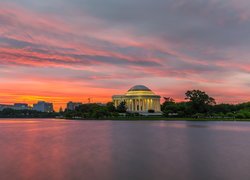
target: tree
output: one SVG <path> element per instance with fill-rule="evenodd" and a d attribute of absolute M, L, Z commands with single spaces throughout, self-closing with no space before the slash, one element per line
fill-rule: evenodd
<path fill-rule="evenodd" d="M 216 104 L 216 103 L 215 99 L 211 97 L 204 92 L 199 90 L 190 90 L 185 93 L 186 97 L 185 99 L 189 100 L 189 103 L 194 114 L 195 113 L 207 113 L 209 109 L 209 107 Z"/>
<path fill-rule="evenodd" d="M 60 115 L 64 114 L 62 113 L 64 112 L 62 107 L 60 107 L 59 112 Z"/>
<path fill-rule="evenodd" d="M 187 112 L 187 107 L 186 102 L 175 102 L 175 100 L 173 98 L 169 97 L 164 97 L 165 101 L 162 105 L 162 111 L 164 116 L 169 117 L 173 117 L 171 116 L 178 117 L 185 117 L 189 114 L 185 113 Z"/>
<path fill-rule="evenodd" d="M 165 101 L 165 102 L 174 103 L 175 101 L 173 98 L 169 97 L 163 97 Z"/>
<path fill-rule="evenodd" d="M 213 105 L 212 111 L 213 113 L 217 113 L 222 112 L 226 114 L 227 113 L 231 112 L 235 112 L 236 110 L 236 106 L 231 104 L 218 104 L 214 106 Z"/>
<path fill-rule="evenodd" d="M 175 100 L 173 98 L 169 97 L 164 97 L 164 101 L 165 100 L 161 107 L 161 108 L 163 112 L 166 108 L 166 107 L 175 105 Z"/>
<path fill-rule="evenodd" d="M 113 102 L 108 102 L 106 105 L 109 112 L 115 112 L 116 110 L 116 109 Z"/>
<path fill-rule="evenodd" d="M 120 113 L 126 113 L 127 109 L 125 100 L 124 102 L 123 100 L 117 107 L 117 111 Z"/>

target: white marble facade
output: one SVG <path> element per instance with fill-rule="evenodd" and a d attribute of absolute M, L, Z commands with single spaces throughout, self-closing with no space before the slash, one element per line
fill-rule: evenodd
<path fill-rule="evenodd" d="M 155 112 L 159 112 L 161 111 L 160 102 L 160 98 L 162 98 L 158 95 L 155 95 L 150 89 L 143 85 L 136 85 L 127 91 L 127 93 L 123 95 L 116 95 L 112 96 L 113 102 L 116 108 L 122 101 L 125 101 L 126 102 L 127 110 L 130 112 L 148 112 L 148 110 L 154 110 Z"/>

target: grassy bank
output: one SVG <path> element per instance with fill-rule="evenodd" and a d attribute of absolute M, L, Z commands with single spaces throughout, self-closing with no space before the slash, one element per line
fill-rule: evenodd
<path fill-rule="evenodd" d="M 245 119 L 227 118 L 174 118 L 160 117 L 156 117 L 150 116 L 148 117 L 113 117 L 97 119 L 90 119 L 92 118 L 84 119 L 70 119 L 73 120 L 104 120 L 125 121 L 250 121 L 250 119 Z"/>

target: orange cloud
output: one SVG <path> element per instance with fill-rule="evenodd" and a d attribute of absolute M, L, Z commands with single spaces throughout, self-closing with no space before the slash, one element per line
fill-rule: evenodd
<path fill-rule="evenodd" d="M 167 38 L 157 37 L 157 32 L 146 34 L 132 26 L 115 26 L 100 18 L 94 17 L 85 12 L 72 12 L 72 17 L 68 19 L 61 15 L 51 12 L 47 14 L 30 8 L 22 8 L 18 5 L 7 3 L 0 3 L 0 95 L 1 103 L 25 102 L 32 104 L 39 100 L 49 101 L 55 103 L 55 108 L 64 107 L 67 101 L 81 101 L 86 102 L 89 97 L 95 102 L 105 102 L 110 101 L 112 95 L 122 93 L 134 85 L 143 83 L 155 89 L 157 93 L 163 96 L 171 96 L 179 101 L 183 100 L 184 90 L 200 88 L 207 91 L 220 102 L 240 102 L 249 100 L 247 73 L 250 71 L 250 66 L 247 61 L 250 56 L 245 54 L 241 64 L 233 59 L 241 54 L 236 51 L 223 51 L 222 57 L 217 57 L 219 51 L 214 47 L 200 47 L 193 40 L 188 44 L 181 40 L 174 42 Z M 248 16 L 243 14 L 242 19 Z M 235 75 L 239 76 L 236 81 Z"/>

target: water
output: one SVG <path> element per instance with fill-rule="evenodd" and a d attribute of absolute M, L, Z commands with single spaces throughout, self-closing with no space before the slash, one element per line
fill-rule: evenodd
<path fill-rule="evenodd" d="M 55 120 L 10 120 L 2 119 L 0 123 L 0 180 L 24 179 L 47 180 L 51 179 L 60 180 L 76 180 L 80 179 L 87 180 L 124 180 L 155 180 L 180 180 L 204 180 L 208 179 L 215 180 L 220 180 L 250 179 L 250 123 L 244 122 L 189 122 L 139 121 L 135 122 L 131 121 L 77 121 Z"/>

